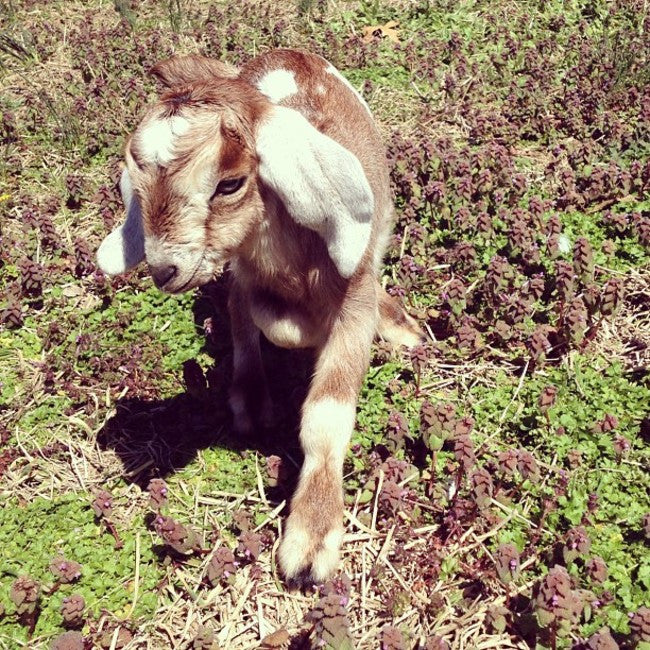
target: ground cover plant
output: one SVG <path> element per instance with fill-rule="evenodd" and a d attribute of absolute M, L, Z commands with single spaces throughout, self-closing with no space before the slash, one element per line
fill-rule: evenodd
<path fill-rule="evenodd" d="M 170 2 L 46 2 L 11 0 L 0 4 L 0 226 L 0 648 L 571 648 L 584 650 L 650 647 L 649 351 L 650 339 L 650 17 L 642 0 L 546 2 L 476 1 L 238 3 Z M 278 430 L 243 440 L 233 436 L 224 397 L 231 365 L 224 278 L 194 294 L 171 298 L 155 290 L 144 269 L 111 281 L 95 268 L 94 249 L 123 213 L 116 186 L 123 142 L 158 89 L 145 70 L 173 52 L 199 52 L 237 63 L 268 47 L 302 47 L 324 55 L 365 95 L 387 140 L 398 219 L 384 270 L 384 282 L 426 329 L 430 341 L 410 351 L 395 351 L 377 341 L 360 400 L 356 432 L 346 462 L 347 537 L 340 574 L 313 593 L 288 593 L 273 562 L 286 504 L 301 460 L 294 426 L 310 369 L 310 356 L 265 347 L 279 418 Z"/>

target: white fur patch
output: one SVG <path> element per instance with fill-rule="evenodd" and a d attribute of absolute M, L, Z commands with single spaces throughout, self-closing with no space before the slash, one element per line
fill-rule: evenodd
<path fill-rule="evenodd" d="M 127 208 L 130 206 L 133 196 L 133 189 L 130 176 L 126 167 L 124 167 L 121 176 L 119 185 L 120 189 L 120 192 L 123 202 Z"/>
<path fill-rule="evenodd" d="M 343 529 L 336 528 L 329 531 L 322 540 L 322 546 L 315 555 L 312 561 L 311 575 L 316 582 L 321 582 L 327 580 L 336 569 L 339 561 L 339 552 L 343 539 Z"/>
<path fill-rule="evenodd" d="M 305 567 L 309 563 L 310 559 L 306 554 L 307 549 L 309 549 L 311 541 L 309 531 L 295 524 L 290 517 L 287 524 L 279 550 L 279 560 L 284 574 L 290 578 L 298 575 Z"/>
<path fill-rule="evenodd" d="M 130 177 L 126 168 L 122 172 L 120 183 L 120 188 L 123 200 L 125 204 L 127 215 L 125 222 L 112 231 L 102 242 L 97 253 L 97 259 L 100 269 L 108 275 L 116 275 L 127 271 L 138 264 L 145 257 L 144 246 L 144 238 L 141 213 L 138 201 L 134 199 Z"/>
<path fill-rule="evenodd" d="M 308 403 L 304 406 L 303 411 L 300 438 L 305 457 L 302 474 L 306 475 L 321 467 L 324 462 L 333 463 L 334 467 L 341 468 L 353 429 L 356 417 L 356 409 L 354 404 L 330 398 L 326 398 L 312 403 Z"/>
<path fill-rule="evenodd" d="M 319 131 L 300 113 L 292 109 L 278 106 L 258 129 L 256 150 L 260 158 L 259 173 L 265 184 L 273 189 L 282 200 L 288 212 L 296 222 L 319 233 L 327 245 L 328 251 L 340 274 L 347 279 L 355 272 L 367 247 L 371 231 L 374 208 L 374 196 L 358 158 L 340 144 Z"/>
<path fill-rule="evenodd" d="M 343 538 L 343 531 L 339 524 L 328 532 L 323 539 L 313 540 L 311 532 L 298 523 L 296 519 L 289 517 L 282 541 L 279 548 L 279 560 L 284 574 L 290 578 L 298 575 L 311 564 L 311 576 L 317 582 L 322 582 L 329 578 L 336 569 L 339 561 L 339 551 Z M 312 555 L 307 551 L 314 547 L 318 548 Z"/>
<path fill-rule="evenodd" d="M 366 102 L 362 96 L 359 92 L 332 64 L 329 64 L 325 71 L 330 74 L 331 74 L 341 81 L 345 85 L 353 92 L 361 103 L 365 108 L 370 115 L 371 113 L 370 109 Z"/>
<path fill-rule="evenodd" d="M 269 72 L 257 82 L 257 88 L 273 102 L 276 104 L 298 92 L 298 88 L 295 80 L 295 76 L 294 72 L 283 69 L 278 69 Z"/>
<path fill-rule="evenodd" d="M 138 140 L 142 155 L 146 162 L 163 165 L 168 163 L 173 159 L 176 139 L 187 131 L 189 127 L 188 120 L 180 116 L 173 116 L 168 118 L 152 120 L 139 131 Z"/>
<path fill-rule="evenodd" d="M 299 311 L 286 309 L 276 310 L 269 304 L 257 301 L 253 298 L 249 304 L 251 318 L 255 324 L 264 334 L 267 339 L 277 346 L 290 349 L 311 347 L 315 345 L 315 340 L 313 334 L 313 326 Z"/>
<path fill-rule="evenodd" d="M 310 347 L 312 341 L 309 337 L 305 335 L 305 330 L 295 321 L 287 317 L 282 318 L 274 318 L 272 314 L 264 314 L 263 319 L 256 318 L 260 313 L 258 310 L 253 317 L 256 324 L 264 333 L 265 337 L 275 345 L 286 349 Z"/>

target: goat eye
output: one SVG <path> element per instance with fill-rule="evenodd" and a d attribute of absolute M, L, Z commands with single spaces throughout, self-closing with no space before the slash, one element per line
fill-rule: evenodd
<path fill-rule="evenodd" d="M 245 181 L 245 177 L 238 178 L 234 178 L 221 180 L 218 184 L 211 198 L 213 198 L 219 195 L 229 195 L 234 193 L 240 189 Z"/>

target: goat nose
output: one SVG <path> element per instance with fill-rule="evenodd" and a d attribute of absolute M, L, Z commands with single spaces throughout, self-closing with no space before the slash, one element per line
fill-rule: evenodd
<path fill-rule="evenodd" d="M 163 288 L 170 280 L 174 278 L 178 270 L 176 266 L 172 265 L 153 266 L 149 266 L 151 275 L 155 283 L 158 288 Z"/>

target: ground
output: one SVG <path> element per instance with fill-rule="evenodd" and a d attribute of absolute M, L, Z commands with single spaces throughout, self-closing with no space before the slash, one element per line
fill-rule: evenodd
<path fill-rule="evenodd" d="M 90 2 L 11 0 L 0 4 L 0 238 L 0 647 L 13 648 L 457 648 L 647 648 L 650 640 L 649 358 L 650 354 L 650 20 L 644 0 L 543 2 L 446 1 L 222 3 L 190 0 Z M 378 340 L 360 398 L 355 436 L 345 464 L 346 534 L 340 575 L 314 592 L 290 592 L 276 571 L 275 555 L 300 457 L 294 423 L 310 372 L 310 355 L 264 348 L 280 420 L 276 430 L 246 440 L 233 435 L 225 398 L 231 363 L 224 278 L 192 294 L 174 298 L 157 292 L 143 267 L 118 280 L 106 278 L 95 268 L 94 253 L 105 234 L 124 217 L 116 186 L 125 139 L 159 89 L 146 70 L 174 52 L 198 52 L 237 64 L 278 45 L 320 52 L 339 68 L 370 104 L 387 145 L 396 200 L 396 225 L 382 280 L 426 329 L 428 342 L 412 350 L 393 350 Z"/>

